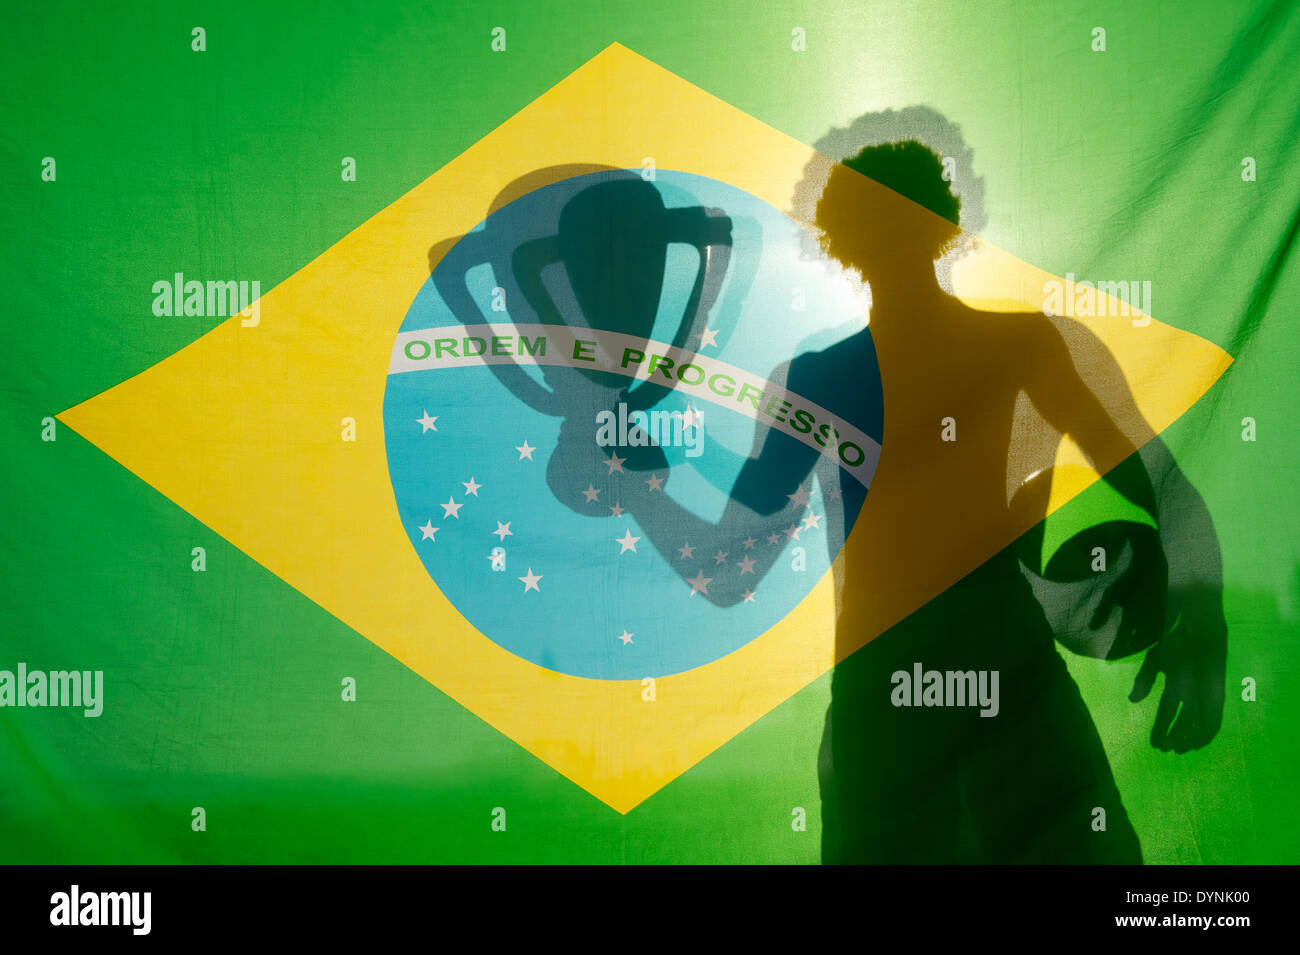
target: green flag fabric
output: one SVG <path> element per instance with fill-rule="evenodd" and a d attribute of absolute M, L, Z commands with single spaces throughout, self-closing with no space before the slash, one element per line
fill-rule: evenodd
<path fill-rule="evenodd" d="M 136 3 L 89 9 L 64 3 L 6 14 L 0 190 L 4 210 L 3 613 L 0 617 L 0 863 L 720 863 L 923 862 L 1296 863 L 1300 846 L 1288 796 L 1300 778 L 1293 735 L 1300 726 L 1300 593 L 1297 406 L 1300 190 L 1291 155 L 1300 133 L 1300 19 L 1289 4 L 837 4 L 367 4 L 227 7 Z"/>

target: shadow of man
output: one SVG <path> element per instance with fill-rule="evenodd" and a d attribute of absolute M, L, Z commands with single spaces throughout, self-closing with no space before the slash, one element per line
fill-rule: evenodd
<path fill-rule="evenodd" d="M 872 145 L 830 170 L 814 212 L 825 253 L 870 284 L 871 323 L 821 351 L 806 351 L 773 370 L 770 385 L 829 410 L 884 440 L 870 492 L 823 450 L 759 422 L 747 458 L 716 443 L 690 466 L 727 496 L 720 518 L 708 521 L 676 499 L 665 449 L 643 440 L 610 454 L 593 433 L 592 422 L 619 400 L 637 410 L 676 399 L 671 388 L 567 367 L 542 367 L 545 388 L 510 360 L 490 364 L 499 380 L 520 402 L 563 421 L 547 474 L 557 501 L 591 516 L 627 510 L 668 567 L 715 607 L 743 606 L 803 529 L 824 532 L 836 584 L 836 660 L 819 764 L 824 862 L 1139 862 L 1141 853 L 1092 718 L 1053 643 L 1112 660 L 1149 648 L 1130 697 L 1140 701 L 1166 673 L 1151 745 L 1179 752 L 1206 744 L 1217 731 L 1223 703 L 1226 638 L 1216 537 L 1205 506 L 1140 414 L 1117 363 L 1102 343 L 1078 322 L 1031 313 L 979 312 L 947 293 L 936 278 L 936 261 L 958 236 L 960 203 L 945 180 L 940 157 L 917 141 Z M 464 286 L 468 268 L 487 260 L 505 295 L 553 329 L 569 318 L 643 337 L 660 295 L 664 243 L 695 245 L 692 292 L 670 347 L 699 341 L 712 305 L 734 318 L 749 289 L 761 242 L 734 213 L 701 207 L 665 212 L 646 184 L 617 171 L 576 166 L 538 171 L 502 192 L 486 231 L 441 242 L 429 251 L 434 281 L 451 313 L 470 325 L 488 321 Z M 1130 512 L 1130 519 L 1086 527 L 1050 555 L 1041 548 L 1057 446 L 1068 435 Z M 585 508 L 579 477 L 650 470 L 657 484 L 612 508 Z M 1078 574 L 1079 558 L 1100 542 L 1117 555 L 1108 574 Z M 715 580 L 699 569 L 716 546 L 719 567 L 730 549 L 745 555 Z M 541 208 L 512 201 L 556 182 Z M 568 280 L 547 290 L 541 272 L 562 265 Z M 1024 403 L 1036 410 L 1037 427 L 1019 424 Z M 808 508 L 814 476 L 825 513 Z M 719 297 L 729 262 L 733 280 Z"/>
<path fill-rule="evenodd" d="M 1217 600 L 1218 556 L 1207 514 L 1187 544 L 1200 573 L 1178 574 L 1180 627 L 1167 634 L 1168 573 L 1156 489 L 1137 447 L 1080 376 L 1060 323 L 1039 314 L 983 312 L 970 308 L 940 288 L 933 265 L 957 234 L 958 203 L 944 180 L 940 158 L 912 141 L 868 147 L 832 170 L 816 210 L 826 253 L 864 278 L 872 290 L 871 331 L 882 369 L 886 407 L 884 453 L 870 493 L 890 496 L 905 481 L 925 512 L 904 508 L 879 516 L 872 533 L 891 553 L 879 556 L 910 568 L 932 563 L 975 566 L 974 570 L 839 665 L 834 672 L 820 765 L 824 862 L 1139 862 L 1142 854 L 1090 715 L 1054 644 L 1054 630 L 1022 569 L 1014 545 L 983 561 L 978 548 L 1013 538 L 1046 515 L 1047 496 L 1038 480 L 1012 507 L 1007 500 L 1009 468 L 1046 471 L 1061 435 L 1071 437 L 1111 488 L 1152 521 L 1124 527 L 1131 559 L 1098 599 L 1089 625 L 1098 627 L 1119 616 L 1105 656 L 1123 656 L 1152 645 L 1132 697 L 1145 697 L 1160 669 L 1168 675 L 1152 743 L 1181 751 L 1207 742 L 1217 729 L 1223 696 L 1224 627 Z M 888 598 L 850 551 L 843 570 L 837 638 L 843 657 L 862 644 L 872 605 Z M 1108 392 L 1136 416 L 1131 397 L 1104 347 L 1091 339 L 1091 360 L 1109 371 Z M 1152 448 L 1162 484 L 1185 502 L 1196 497 L 1164 450 Z M 1047 425 L 1035 436 L 1013 433 L 1017 402 L 1023 393 Z M 794 360 L 791 379 L 817 379 L 812 362 L 827 360 L 824 353 Z M 936 215 L 919 217 L 899 210 L 899 201 L 916 202 Z M 961 705 L 960 696 L 978 685 L 981 706 Z M 931 529 L 949 529 L 948 537 L 911 531 L 921 519 Z M 1057 592 L 1057 603 L 1077 599 L 1080 590 Z M 1126 429 L 1147 439 L 1151 428 L 1142 425 Z M 888 189 L 863 188 L 863 175 Z M 1058 619 L 1067 606 L 1046 607 Z"/>

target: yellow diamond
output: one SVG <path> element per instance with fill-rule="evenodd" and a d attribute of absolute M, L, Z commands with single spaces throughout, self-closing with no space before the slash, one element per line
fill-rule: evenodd
<path fill-rule="evenodd" d="M 429 237 L 462 235 L 477 225 L 504 186 L 538 170 L 577 164 L 636 169 L 651 155 L 659 167 L 712 177 L 786 210 L 815 152 L 615 43 L 264 296 L 255 328 L 234 317 L 154 367 L 61 414 L 59 419 L 295 588 L 562 774 L 620 812 L 627 812 L 865 643 L 1011 542 L 975 533 L 973 547 L 947 548 L 943 530 L 918 519 L 911 532 L 917 554 L 930 544 L 935 560 L 882 559 L 888 542 L 873 537 L 882 513 L 922 515 L 926 502 L 909 499 L 906 482 L 876 482 L 844 552 L 909 586 L 872 588 L 895 596 L 879 603 L 856 628 L 860 643 L 836 645 L 834 573 L 827 574 L 788 617 L 749 644 L 707 666 L 658 679 L 654 704 L 643 701 L 640 682 L 584 679 L 550 671 L 511 654 L 478 632 L 445 598 L 412 549 L 394 503 L 384 445 L 382 408 L 392 343 L 412 301 L 429 276 Z M 1094 330 L 1112 351 L 1145 418 L 1158 433 L 1188 408 L 1231 362 L 1224 352 L 1194 336 L 1154 321 L 1141 328 L 1096 325 Z M 957 272 L 957 294 L 988 307 L 1040 308 L 1046 274 L 982 242 Z M 1053 509 L 1083 490 L 1097 475 L 1075 467 L 1072 485 L 1052 487 Z M 906 453 L 906 441 L 890 441 L 887 411 L 885 458 Z M 356 442 L 340 441 L 340 421 L 356 419 Z M 890 377 L 904 372 L 883 368 L 888 410 Z M 1175 379 L 1149 371 L 1178 368 Z"/>

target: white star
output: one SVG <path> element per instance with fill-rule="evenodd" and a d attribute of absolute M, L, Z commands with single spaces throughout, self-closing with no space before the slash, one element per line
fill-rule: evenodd
<path fill-rule="evenodd" d="M 492 533 L 498 536 L 503 543 L 505 536 L 513 536 L 510 526 L 511 522 L 504 523 L 497 521 L 498 527 Z"/>
<path fill-rule="evenodd" d="M 694 546 L 689 544 L 689 542 L 685 542 L 683 546 L 679 549 L 680 559 L 687 559 L 693 557 Z"/>
<path fill-rule="evenodd" d="M 751 558 L 747 557 L 738 562 L 742 576 L 744 573 L 754 573 L 754 569 L 755 561 Z"/>
<path fill-rule="evenodd" d="M 440 505 L 444 510 L 444 517 L 451 517 L 459 519 L 458 511 L 465 505 L 454 502 L 454 498 L 449 496 L 449 499 L 447 503 Z"/>
<path fill-rule="evenodd" d="M 611 452 L 611 458 L 605 462 L 609 469 L 607 474 L 612 474 L 616 471 L 621 473 L 624 471 L 622 464 L 628 459 L 624 458 L 619 458 L 616 452 Z"/>
<path fill-rule="evenodd" d="M 742 595 L 745 603 L 752 602 L 754 601 L 755 594 L 751 589 L 747 589 Z"/>
<path fill-rule="evenodd" d="M 625 627 L 623 631 L 618 638 L 622 641 L 625 646 L 631 644 L 634 634 L 628 632 Z"/>
<path fill-rule="evenodd" d="M 599 490 L 594 488 L 594 486 L 589 482 L 588 489 L 580 492 L 586 497 L 585 503 L 589 503 L 598 501 Z"/>
<path fill-rule="evenodd" d="M 787 541 L 799 538 L 800 528 L 795 523 L 785 530 Z"/>
<path fill-rule="evenodd" d="M 750 535 L 746 540 L 742 542 L 743 547 L 747 550 L 752 548 L 756 544 L 756 540 Z"/>
<path fill-rule="evenodd" d="M 618 502 L 616 505 L 610 506 L 611 514 L 616 517 L 623 515 L 624 510 Z"/>
<path fill-rule="evenodd" d="M 774 545 L 780 543 L 779 533 L 775 531 L 768 535 L 767 539 L 770 545 Z"/>
<path fill-rule="evenodd" d="M 465 488 L 465 492 L 466 496 L 472 495 L 476 497 L 478 496 L 478 491 L 483 485 L 476 483 L 475 479 L 472 476 L 469 482 L 460 482 Z"/>
<path fill-rule="evenodd" d="M 630 550 L 636 554 L 636 543 L 642 537 L 631 535 L 630 528 L 625 530 L 625 536 L 614 540 L 621 544 L 620 554 L 624 553 Z"/>
<path fill-rule="evenodd" d="M 715 329 L 711 329 L 706 326 L 706 328 L 701 337 L 701 348 L 710 345 L 718 347 L 716 339 L 719 330 Z"/>
<path fill-rule="evenodd" d="M 426 409 L 423 413 L 422 418 L 415 420 L 422 425 L 422 434 L 432 430 L 436 432 L 438 430 L 434 423 L 438 419 L 437 416 L 429 416 Z"/>
<path fill-rule="evenodd" d="M 811 511 L 803 518 L 803 528 L 806 529 L 811 528 L 820 529 L 819 521 L 820 521 L 822 515 L 817 515 Z"/>
<path fill-rule="evenodd" d="M 715 556 L 714 554 L 715 565 L 725 563 L 728 556 L 726 552 L 719 551 Z"/>
<path fill-rule="evenodd" d="M 515 450 L 519 451 L 519 460 L 523 461 L 526 457 L 529 461 L 533 460 L 532 453 L 537 449 L 529 445 L 526 439 L 522 446 L 516 446 Z"/>
<path fill-rule="evenodd" d="M 687 410 L 682 415 L 682 424 L 684 429 L 697 426 L 702 419 L 702 412 L 698 411 L 692 406 L 688 406 Z"/>
<path fill-rule="evenodd" d="M 543 575 L 534 575 L 529 566 L 527 576 L 516 578 L 525 584 L 525 594 L 531 589 L 540 593 L 540 589 L 537 582 L 541 580 Z"/>
<path fill-rule="evenodd" d="M 432 526 L 431 520 L 419 528 L 422 533 L 422 540 L 437 540 L 434 536 L 435 534 L 440 528 Z"/>
<path fill-rule="evenodd" d="M 504 552 L 499 552 L 495 551 L 486 555 L 491 562 L 494 570 L 505 570 L 505 556 Z"/>
<path fill-rule="evenodd" d="M 834 487 L 827 495 L 827 500 L 832 501 L 840 500 L 842 493 L 841 489 L 838 487 Z"/>
<path fill-rule="evenodd" d="M 801 508 L 808 506 L 810 492 L 805 490 L 800 483 L 795 493 L 786 495 L 794 504 Z"/>
<path fill-rule="evenodd" d="M 652 474 L 652 476 L 644 482 L 649 485 L 650 492 L 658 491 L 662 491 L 663 478 L 660 477 L 656 474 Z"/>
<path fill-rule="evenodd" d="M 714 579 L 704 577 L 702 568 L 695 578 L 686 580 L 691 586 L 691 596 L 697 593 L 702 593 L 708 597 L 707 585 Z"/>

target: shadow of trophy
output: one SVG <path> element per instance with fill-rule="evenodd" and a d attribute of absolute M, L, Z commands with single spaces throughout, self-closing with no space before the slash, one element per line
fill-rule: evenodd
<path fill-rule="evenodd" d="M 659 185 L 631 172 L 594 166 L 567 166 L 540 170 L 512 183 L 497 197 L 482 227 L 430 249 L 433 283 L 447 308 L 463 325 L 492 325 L 471 288 L 471 272 L 489 266 L 498 315 L 516 326 L 535 324 L 618 333 L 684 351 L 682 361 L 690 361 L 689 345 L 700 341 L 727 274 L 732 250 L 732 221 L 721 210 L 695 205 L 668 208 L 663 195 L 693 201 L 686 189 L 673 183 L 673 172 L 659 173 L 667 181 Z M 558 499 L 577 509 L 570 484 L 609 460 L 596 441 L 597 413 L 623 410 L 624 417 L 651 409 L 674 391 L 676 381 L 629 383 L 629 377 L 553 352 L 536 363 L 540 381 L 512 358 L 484 358 L 496 376 L 519 400 L 535 410 L 561 419 L 559 438 L 548 462 L 548 482 Z M 639 455 L 617 449 L 634 471 L 664 466 L 665 457 L 640 434 L 628 442 Z M 661 316 L 661 302 L 686 294 L 683 312 Z M 679 244 L 695 250 L 699 261 L 686 263 L 669 250 Z M 617 367 L 619 355 L 603 356 L 607 367 Z M 732 319 L 739 309 L 725 310 Z"/>
<path fill-rule="evenodd" d="M 1059 643 L 1075 654 L 1104 660 L 1117 660 L 1145 650 L 1158 640 L 1160 633 L 1121 634 L 1120 615 L 1115 612 L 1102 621 L 1093 620 L 1104 594 L 1129 572 L 1134 560 L 1134 541 L 1139 534 L 1155 534 L 1156 524 L 1150 515 L 1102 481 L 1046 518 L 1053 480 L 1092 474 L 1080 465 L 1066 464 L 1039 470 L 1024 481 L 1012 497 L 1009 508 L 1019 519 L 1038 519 L 1034 527 L 1015 543 L 1023 574 L 1028 581 Z"/>

